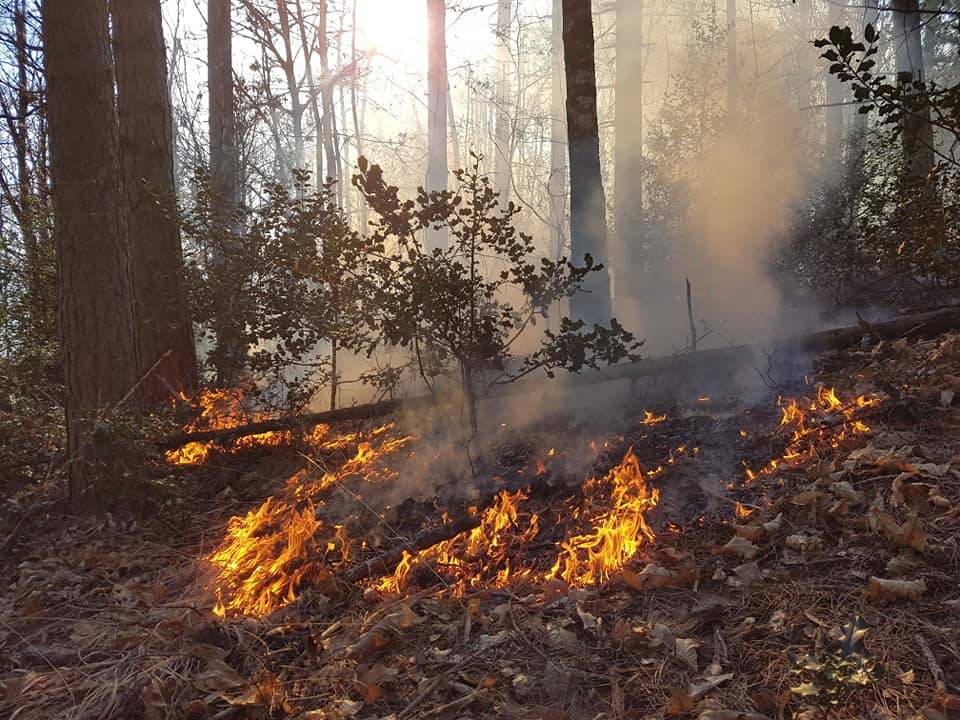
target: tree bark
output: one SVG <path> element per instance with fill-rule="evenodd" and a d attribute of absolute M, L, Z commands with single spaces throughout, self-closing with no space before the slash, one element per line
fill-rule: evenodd
<path fill-rule="evenodd" d="M 735 123 L 739 110 L 739 72 L 738 49 L 737 6 L 737 0 L 727 0 L 726 8 L 727 16 L 727 100 L 728 122 Z"/>
<path fill-rule="evenodd" d="M 605 265 L 607 261 L 607 233 L 605 200 L 600 159 L 595 60 L 595 44 L 590 0 L 563 0 L 563 37 L 567 93 L 566 108 L 569 150 L 571 190 L 571 260 L 581 264 L 588 255 L 595 264 Z M 591 273 L 584 285 L 585 292 L 571 298 L 571 315 L 588 324 L 609 322 L 612 313 L 608 270 L 604 267 L 601 271 Z"/>
<path fill-rule="evenodd" d="M 99 502 L 98 451 L 89 438 L 98 410 L 123 399 L 136 387 L 138 366 L 131 277 L 119 158 L 118 123 L 114 103 L 114 83 L 106 0 L 75 0 L 43 3 L 43 30 L 48 88 L 49 122 L 54 192 L 54 222 L 59 271 L 60 315 L 66 394 L 66 413 L 70 498 L 76 512 L 95 510 Z"/>
<path fill-rule="evenodd" d="M 175 201 L 171 111 L 160 0 L 113 0 L 112 6 L 118 103 L 120 149 L 128 223 L 136 318 L 138 323 L 138 350 L 143 399 L 150 404 L 160 404 L 178 391 L 194 392 L 197 385 L 197 360 L 183 274 L 182 246 L 173 208 L 161 205 Z"/>
<path fill-rule="evenodd" d="M 231 211 L 240 200 L 239 185 L 239 171 L 232 58 L 232 29 L 230 0 L 208 0 L 208 71 L 211 190 L 221 212 L 225 215 Z"/>
<path fill-rule="evenodd" d="M 644 40 L 643 29 L 643 0 L 618 0 L 616 10 L 615 144 L 615 202 L 615 292 L 618 314 L 637 309 L 642 297 L 645 266 L 644 248 L 643 127 Z"/>
<path fill-rule="evenodd" d="M 448 170 L 447 137 L 448 128 L 447 105 L 448 81 L 446 50 L 446 0 L 427 0 L 428 34 L 428 166 L 426 180 L 426 188 L 429 192 L 446 190 L 448 186 Z M 426 231 L 426 244 L 428 249 L 446 249 L 448 244 L 448 232 L 446 228 L 435 229 L 431 228 Z"/>
<path fill-rule="evenodd" d="M 842 151 L 844 135 L 844 115 L 843 111 L 844 85 L 834 74 L 827 72 L 826 83 L 826 122 L 825 153 L 832 167 L 832 181 L 837 181 L 843 166 L 843 158 Z M 844 8 L 838 3 L 830 4 L 828 26 L 842 26 L 844 22 Z M 829 65 L 824 63 L 822 68 L 827 69 Z"/>
<path fill-rule="evenodd" d="M 550 158 L 550 173 L 547 187 L 550 200 L 551 247 L 555 258 L 563 257 L 568 233 L 566 219 L 567 195 L 569 188 L 566 176 L 567 162 L 567 133 L 565 111 L 565 79 L 564 72 L 562 0 L 553 0 L 552 25 L 551 149 Z"/>
<path fill-rule="evenodd" d="M 512 131 L 513 118 L 510 110 L 512 102 L 510 84 L 510 66 L 511 62 L 510 37 L 512 18 L 513 0 L 498 0 L 497 27 L 495 104 L 496 117 L 494 142 L 495 152 L 495 174 L 496 188 L 500 194 L 500 206 L 505 209 L 510 199 L 512 188 L 512 156 L 513 152 Z"/>
<path fill-rule="evenodd" d="M 894 41 L 896 45 L 896 68 L 899 76 L 909 82 L 925 80 L 922 46 L 922 30 L 924 22 L 919 6 L 919 0 L 891 0 L 889 8 L 893 11 L 894 31 Z M 923 180 L 932 172 L 935 163 L 933 129 L 929 116 L 929 108 L 925 112 L 907 113 L 903 123 L 903 139 L 904 161 L 908 177 L 918 180 Z"/>

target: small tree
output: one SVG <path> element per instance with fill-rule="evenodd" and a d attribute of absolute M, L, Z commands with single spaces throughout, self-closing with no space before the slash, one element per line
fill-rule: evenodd
<path fill-rule="evenodd" d="M 324 386 L 330 389 L 331 405 L 335 405 L 339 380 L 337 361 L 339 350 L 354 350 L 370 345 L 367 269 L 368 242 L 351 228 L 337 202 L 332 183 L 308 194 L 309 174 L 297 170 L 292 191 L 277 183 L 265 189 L 266 202 L 256 209 L 238 208 L 229 226 L 217 222 L 209 208 L 205 182 L 199 183 L 198 203 L 182 217 L 185 234 L 210 251 L 192 256 L 189 266 L 192 277 L 194 319 L 208 329 L 230 326 L 242 338 L 243 364 L 264 398 L 274 400 L 281 388 L 283 405 L 290 411 L 308 404 Z M 222 359 L 215 366 L 224 367 Z"/>
<path fill-rule="evenodd" d="M 497 385 L 513 382 L 540 369 L 550 376 L 559 368 L 576 372 L 629 358 L 641 344 L 613 318 L 607 326 L 563 318 L 558 332 L 544 331 L 534 351 L 522 355 L 517 348 L 554 302 L 581 293 L 587 276 L 602 269 L 588 260 L 582 268 L 562 259 L 537 258 L 532 238 L 516 230 L 512 222 L 520 210 L 511 202 L 501 209 L 498 193 L 480 170 L 480 156 L 472 153 L 472 168 L 455 172 L 454 190 L 428 193 L 421 188 L 415 199 L 401 200 L 397 188 L 386 183 L 381 168 L 361 158 L 353 183 L 379 217 L 371 223 L 370 250 L 375 296 L 370 304 L 376 334 L 369 348 L 382 343 L 412 349 L 419 374 L 430 388 L 440 375 L 452 376 L 462 389 L 473 433 L 478 432 L 477 399 Z M 449 229 L 449 248 L 426 250 L 421 239 L 428 229 L 441 227 Z"/>

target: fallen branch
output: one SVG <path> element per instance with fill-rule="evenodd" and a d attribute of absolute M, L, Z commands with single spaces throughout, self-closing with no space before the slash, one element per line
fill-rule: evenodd
<path fill-rule="evenodd" d="M 769 353 L 771 347 L 778 352 L 819 352 L 842 349 L 860 342 L 865 333 L 861 324 L 776 340 L 769 344 L 745 345 L 699 351 L 617 365 L 571 377 L 566 386 L 586 385 L 625 379 L 634 379 L 672 374 L 700 374 L 715 375 L 719 368 L 747 365 L 759 354 Z M 322 424 L 374 419 L 402 411 L 419 411 L 453 403 L 457 397 L 448 393 L 401 400 L 392 400 L 288 418 L 281 418 L 225 429 L 177 434 L 159 443 L 160 449 L 173 449 L 191 442 L 228 441 L 250 435 L 307 428 Z M 960 308 L 949 308 L 932 312 L 901 317 L 890 321 L 870 324 L 870 332 L 882 339 L 929 337 L 960 327 Z M 537 380 L 501 386 L 490 397 L 494 398 L 533 392 L 543 392 L 543 381 Z"/>
<path fill-rule="evenodd" d="M 408 542 L 393 548 L 352 568 L 344 577 L 348 582 L 356 583 L 375 575 L 380 576 L 392 573 L 402 559 L 404 552 L 414 551 L 419 552 L 479 526 L 481 521 L 480 514 L 472 516 L 465 516 L 436 528 L 424 531 Z"/>

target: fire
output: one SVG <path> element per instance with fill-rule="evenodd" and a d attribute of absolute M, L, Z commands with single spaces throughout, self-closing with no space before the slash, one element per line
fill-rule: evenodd
<path fill-rule="evenodd" d="M 581 586 L 605 582 L 613 572 L 620 570 L 636 553 L 640 547 L 653 541 L 656 537 L 646 522 L 646 514 L 659 503 L 659 491 L 651 486 L 631 447 L 620 465 L 614 468 L 603 480 L 603 484 L 611 486 L 611 507 L 594 518 L 591 532 L 569 538 L 560 543 L 558 558 L 546 577 L 563 579 L 567 584 Z"/>
<path fill-rule="evenodd" d="M 326 577 L 332 568 L 343 566 L 351 557 L 350 539 L 344 525 L 326 526 L 317 516 L 317 509 L 323 506 L 325 493 L 351 479 L 369 483 L 392 480 L 397 474 L 384 465 L 384 461 L 410 444 L 414 437 L 387 435 L 394 425 L 388 424 L 373 430 L 370 434 L 353 433 L 321 440 L 314 448 L 319 452 L 347 449 L 353 444 L 357 451 L 339 469 L 322 473 L 318 479 L 312 479 L 306 467 L 291 476 L 283 490 L 243 516 L 233 518 L 228 524 L 224 541 L 207 559 L 216 572 L 214 586 L 218 600 L 215 610 L 218 615 L 239 614 L 262 616 L 271 613 L 295 599 L 299 588 L 307 581 L 316 582 Z"/>
<path fill-rule="evenodd" d="M 754 470 L 744 461 L 745 475 L 748 483 L 763 475 L 769 475 L 785 464 L 796 465 L 804 463 L 818 456 L 820 449 L 824 447 L 836 448 L 849 438 L 871 433 L 872 429 L 856 416 L 860 411 L 875 406 L 880 400 L 862 395 L 844 402 L 833 389 L 819 386 L 814 399 L 779 398 L 778 402 L 781 412 L 780 427 L 790 434 L 789 444 L 780 457 L 773 458 L 759 470 Z"/>
<path fill-rule="evenodd" d="M 527 492 L 520 490 L 514 493 L 502 490 L 495 498 L 493 504 L 481 513 L 479 525 L 474 529 L 432 546 L 416 555 L 405 551 L 402 559 L 393 574 L 382 579 L 375 587 L 382 592 L 402 592 L 407 585 L 410 572 L 420 563 L 430 566 L 437 572 L 453 572 L 458 577 L 456 590 L 462 591 L 468 586 L 504 587 L 519 576 L 527 577 L 531 572 L 524 568 L 515 568 L 511 562 L 511 550 L 526 545 L 539 534 L 539 516 L 535 514 L 524 515 L 520 510 L 520 505 L 530 498 Z"/>
<path fill-rule="evenodd" d="M 657 415 L 653 413 L 648 411 L 644 411 L 644 418 L 642 422 L 643 425 L 652 426 L 664 422 L 667 418 L 666 414 Z"/>
<path fill-rule="evenodd" d="M 260 411 L 250 411 L 244 405 L 245 394 L 239 389 L 221 389 L 217 390 L 204 390 L 196 400 L 201 412 L 195 419 L 184 426 L 183 431 L 187 433 L 215 430 L 226 430 L 246 424 L 275 419 L 273 414 Z M 166 452 L 166 458 L 169 462 L 181 465 L 205 463 L 215 448 L 215 443 L 211 441 L 205 443 L 193 442 Z M 291 431 L 272 431 L 239 438 L 232 445 L 233 451 L 255 447 L 272 447 L 291 443 L 292 435 Z M 308 440 L 319 441 L 329 432 L 329 426 L 319 424 L 311 433 Z M 190 402 L 189 398 L 181 392 L 179 399 Z"/>

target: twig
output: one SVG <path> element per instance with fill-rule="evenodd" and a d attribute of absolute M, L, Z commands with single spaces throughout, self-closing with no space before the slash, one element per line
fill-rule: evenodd
<path fill-rule="evenodd" d="M 698 338 L 694 319 L 692 301 L 692 289 L 690 280 L 687 277 L 686 282 L 686 297 L 688 317 L 690 333 L 690 346 L 692 351 L 696 353 Z"/>
<path fill-rule="evenodd" d="M 914 636 L 918 644 L 925 659 L 929 669 L 935 681 L 938 692 L 946 692 L 946 686 L 944 673 L 928 644 L 922 635 L 918 633 Z"/>

